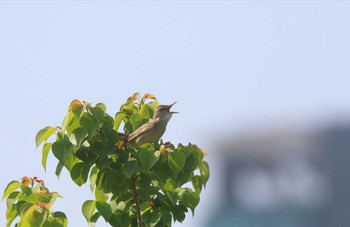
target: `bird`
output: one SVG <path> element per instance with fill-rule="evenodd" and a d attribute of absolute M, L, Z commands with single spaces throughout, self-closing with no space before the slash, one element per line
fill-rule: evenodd
<path fill-rule="evenodd" d="M 153 118 L 148 122 L 144 124 L 138 128 L 130 134 L 118 132 L 119 139 L 123 142 L 123 146 L 130 147 L 134 149 L 139 149 L 143 144 L 157 142 L 161 138 L 165 131 L 168 123 L 171 118 L 173 114 L 179 113 L 170 110 L 176 102 L 169 105 L 159 105 L 154 112 Z"/>

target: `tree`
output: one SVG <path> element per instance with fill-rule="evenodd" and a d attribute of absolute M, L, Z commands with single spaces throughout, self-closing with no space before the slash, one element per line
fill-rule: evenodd
<path fill-rule="evenodd" d="M 42 165 L 46 170 L 46 162 L 50 150 L 58 161 L 55 173 L 59 177 L 63 169 L 68 170 L 72 179 L 78 186 L 82 186 L 89 179 L 91 189 L 94 194 L 94 199 L 85 201 L 82 207 L 82 212 L 90 226 L 94 226 L 97 220 L 101 217 L 112 226 L 171 226 L 173 220 L 181 222 L 185 219 L 185 213 L 191 210 L 193 215 L 196 207 L 199 203 L 201 190 L 206 184 L 209 178 L 209 168 L 208 163 L 204 161 L 205 151 L 193 144 L 184 145 L 180 144 L 176 146 L 169 142 L 165 143 L 161 140 L 152 144 L 144 144 L 137 150 L 127 147 L 118 137 L 118 130 L 122 124 L 125 133 L 130 133 L 148 121 L 153 115 L 154 110 L 160 104 L 152 94 L 146 94 L 141 98 L 137 92 L 132 96 L 120 107 L 120 111 L 115 114 L 114 118 L 106 113 L 106 106 L 102 103 L 93 104 L 83 101 L 73 100 L 69 106 L 68 111 L 61 126 L 56 127 L 48 126 L 40 130 L 35 138 L 37 147 L 43 144 L 42 149 Z M 13 214 L 10 219 L 20 216 L 19 227 L 26 216 L 34 217 L 34 215 L 23 210 L 22 205 L 17 203 L 18 209 L 14 212 L 13 204 L 7 207 Z M 7 197 L 7 202 L 15 197 L 11 181 L 4 193 L 3 199 Z M 50 208 L 46 211 L 35 214 L 35 218 L 45 221 L 49 218 Z M 33 207 L 39 201 L 27 199 L 26 203 Z M 67 226 L 67 220 L 58 225 L 51 226 Z M 44 204 L 51 203 L 51 200 L 47 199 L 40 203 Z M 23 188 L 18 181 L 15 188 Z M 52 142 L 48 142 L 50 138 L 54 138 Z M 192 187 L 189 186 L 188 182 L 192 182 Z M 32 187 L 32 193 L 37 193 Z M 44 186 L 39 183 L 39 188 Z"/>

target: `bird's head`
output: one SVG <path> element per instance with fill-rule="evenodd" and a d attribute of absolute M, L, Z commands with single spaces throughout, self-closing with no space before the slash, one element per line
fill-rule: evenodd
<path fill-rule="evenodd" d="M 156 109 L 154 113 L 154 117 L 152 118 L 156 119 L 158 118 L 163 119 L 167 119 L 169 120 L 174 113 L 178 113 L 179 112 L 175 112 L 170 110 L 171 108 L 176 102 L 172 103 L 174 104 L 168 105 L 159 105 Z"/>

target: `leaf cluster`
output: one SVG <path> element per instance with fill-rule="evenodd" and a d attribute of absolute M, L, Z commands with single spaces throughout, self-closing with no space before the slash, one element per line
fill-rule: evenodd
<path fill-rule="evenodd" d="M 22 227 L 30 227 L 34 226 L 49 227 L 66 227 L 68 222 L 66 215 L 63 213 L 58 211 L 54 212 L 51 211 L 51 207 L 57 198 L 61 196 L 56 192 L 50 192 L 48 188 L 44 186 L 44 181 L 40 180 L 36 177 L 31 178 L 27 177 L 22 177 L 21 182 L 17 181 L 11 181 L 5 189 L 2 200 L 6 199 L 7 210 L 6 215 L 7 222 L 5 227 L 9 227 L 18 216 L 20 221 L 15 226 Z"/>
<path fill-rule="evenodd" d="M 200 200 L 200 193 L 209 178 L 209 165 L 204 159 L 204 151 L 192 144 L 185 145 L 179 144 L 175 145 L 161 141 L 151 144 L 144 144 L 138 151 L 123 145 L 118 136 L 118 130 L 122 126 L 124 133 L 130 133 L 149 121 L 153 116 L 154 110 L 159 104 L 154 96 L 150 94 L 146 94 L 142 97 L 137 93 L 127 100 L 120 108 L 119 112 L 113 117 L 106 113 L 106 106 L 102 103 L 93 104 L 73 99 L 68 109 L 68 112 L 63 121 L 62 126 L 56 127 L 48 126 L 39 131 L 36 137 L 37 146 L 42 145 L 42 165 L 46 170 L 46 161 L 51 150 L 58 162 L 56 168 L 56 175 L 59 176 L 64 168 L 69 172 L 72 179 L 79 187 L 89 180 L 90 186 L 95 198 L 84 203 L 82 207 L 82 212 L 90 226 L 94 226 L 97 220 L 101 217 L 112 226 L 137 226 L 136 210 L 139 209 L 142 217 L 143 226 L 171 226 L 172 221 L 183 221 L 188 210 L 194 211 Z M 139 203 L 138 208 L 133 190 L 133 184 L 136 188 Z M 52 142 L 47 141 L 55 134 Z M 191 183 L 192 187 L 187 183 Z"/>

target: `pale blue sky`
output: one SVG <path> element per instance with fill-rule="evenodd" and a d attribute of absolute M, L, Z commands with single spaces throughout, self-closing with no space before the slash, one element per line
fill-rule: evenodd
<path fill-rule="evenodd" d="M 219 174 L 215 146 L 219 130 L 227 133 L 260 124 L 271 127 L 276 123 L 313 121 L 348 115 L 350 111 L 350 63 L 349 2 L 315 1 L 247 1 L 100 1 L 0 1 L 0 124 L 2 128 L 0 132 L 2 163 L 0 174 L 0 189 L 3 190 L 7 182 L 25 175 L 36 176 L 45 179 L 49 188 L 61 193 L 64 197 L 55 204 L 54 209 L 65 211 L 69 218 L 70 226 L 85 226 L 85 221 L 80 211 L 82 202 L 92 197 L 86 184 L 81 188 L 73 184 L 65 170 L 59 181 L 54 174 L 56 162 L 51 156 L 46 175 L 40 164 L 40 151 L 35 150 L 34 138 L 38 130 L 47 125 L 59 125 L 71 100 L 76 98 L 94 102 L 104 102 L 112 116 L 128 96 L 136 91 L 154 93 L 162 104 L 178 101 L 174 109 L 182 113 L 173 118 L 163 139 L 186 143 L 191 141 L 207 149 L 209 162 L 212 166 L 212 178 L 193 219 L 189 214 L 184 226 L 201 226 L 215 207 L 217 181 Z M 0 227 L 5 225 L 5 203 L 0 203 Z M 97 226 L 106 226 L 102 220 Z"/>

